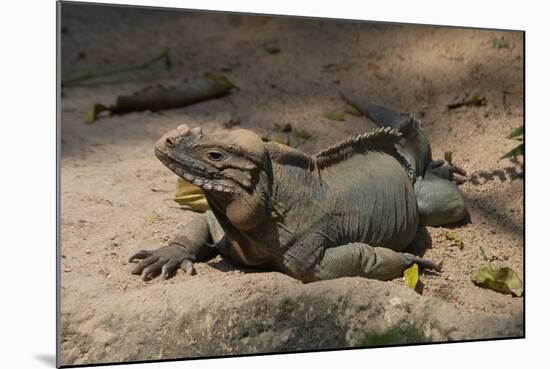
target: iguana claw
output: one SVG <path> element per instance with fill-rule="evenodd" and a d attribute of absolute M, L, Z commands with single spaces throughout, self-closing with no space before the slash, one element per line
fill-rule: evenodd
<path fill-rule="evenodd" d="M 432 261 L 427 259 L 421 258 L 411 255 L 407 255 L 411 260 L 411 265 L 414 263 L 418 264 L 419 268 L 421 269 L 425 269 L 432 270 L 438 272 L 442 272 L 442 267 L 443 261 L 436 263 Z"/>
<path fill-rule="evenodd" d="M 462 168 L 452 164 L 445 164 L 445 161 L 441 160 L 436 160 L 431 162 L 426 169 L 426 174 L 431 174 L 447 180 L 453 181 L 458 184 L 461 184 L 465 182 L 465 179 L 460 177 L 454 176 L 457 174 L 461 176 L 466 176 L 467 172 Z"/>
<path fill-rule="evenodd" d="M 149 280 L 159 275 L 160 275 L 162 279 L 166 279 L 172 276 L 180 266 L 188 275 L 192 275 L 194 272 L 193 263 L 180 245 L 169 245 L 160 248 L 154 251 L 146 250 L 141 250 L 130 257 L 129 262 L 132 262 L 137 259 L 141 260 L 136 267 L 132 270 L 132 274 L 141 274 L 143 280 Z"/>

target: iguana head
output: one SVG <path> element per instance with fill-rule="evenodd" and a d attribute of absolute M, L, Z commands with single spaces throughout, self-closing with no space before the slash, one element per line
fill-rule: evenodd
<path fill-rule="evenodd" d="M 257 212 L 262 210 L 264 206 L 267 175 L 266 169 L 269 161 L 264 142 L 254 133 L 245 129 L 204 134 L 200 127 L 190 129 L 185 125 L 181 125 L 175 129 L 165 134 L 155 145 L 155 154 L 166 166 L 179 176 L 199 187 L 205 192 L 211 206 L 213 201 L 220 206 L 218 210 L 225 213 L 231 221 L 239 228 L 253 227 L 253 218 L 258 216 Z"/>

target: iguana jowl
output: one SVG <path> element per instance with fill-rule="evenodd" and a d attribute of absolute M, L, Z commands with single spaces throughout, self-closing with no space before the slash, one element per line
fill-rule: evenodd
<path fill-rule="evenodd" d="M 455 173 L 466 174 L 459 168 L 432 160 L 430 146 L 414 115 L 405 116 L 351 96 L 343 96 L 346 100 L 381 126 L 373 131 L 351 137 L 312 156 L 278 143 L 264 142 L 253 132 L 245 130 L 204 134 L 200 128 L 189 129 L 185 124 L 164 135 L 156 144 L 155 154 L 173 172 L 203 189 L 212 210 L 185 225 L 183 231 L 166 246 L 154 251 L 142 250 L 129 259 L 142 259 L 132 272 L 146 279 L 160 274 L 165 278 L 181 267 L 189 273 L 193 273 L 193 262 L 204 260 L 219 252 L 237 263 L 279 271 L 306 282 L 348 276 L 358 276 L 386 280 L 398 277 L 413 263 L 418 263 L 421 268 L 440 269 L 435 263 L 403 252 L 413 239 L 420 224 L 437 225 L 458 222 L 466 215 L 465 204 L 458 188 L 452 180 Z"/>

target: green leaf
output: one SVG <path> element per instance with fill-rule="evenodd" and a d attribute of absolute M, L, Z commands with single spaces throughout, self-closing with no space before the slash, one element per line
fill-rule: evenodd
<path fill-rule="evenodd" d="M 524 155 L 524 144 L 523 142 L 517 146 L 501 157 L 498 159 L 501 160 L 507 158 L 515 157 Z"/>
<path fill-rule="evenodd" d="M 523 295 L 523 284 L 514 270 L 507 267 L 493 267 L 489 262 L 471 274 L 471 279 L 473 283 L 483 288 L 491 289 L 491 290 L 505 294 L 511 294 L 514 296 L 519 297 Z"/>
<path fill-rule="evenodd" d="M 343 114 L 339 112 L 334 111 L 330 111 L 325 114 L 326 118 L 327 118 L 334 121 L 344 121 L 345 119 Z"/>
<path fill-rule="evenodd" d="M 507 137 L 508 139 L 512 139 L 523 135 L 524 133 L 524 126 L 522 125 L 513 130 Z"/>
<path fill-rule="evenodd" d="M 419 270 L 418 266 L 415 262 L 413 265 L 404 271 L 404 276 L 405 286 L 412 289 L 415 289 L 418 282 Z"/>
<path fill-rule="evenodd" d="M 200 188 L 179 177 L 176 186 L 176 192 L 175 196 L 174 201 L 181 205 L 187 206 L 196 211 L 201 212 L 206 212 L 209 208 L 208 203 L 204 194 Z"/>

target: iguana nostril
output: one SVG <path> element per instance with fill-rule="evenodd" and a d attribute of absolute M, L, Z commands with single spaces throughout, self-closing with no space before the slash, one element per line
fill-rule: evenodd
<path fill-rule="evenodd" d="M 167 138 L 166 139 L 166 144 L 167 146 L 172 148 L 175 147 L 175 143 L 173 139 L 169 137 Z"/>

